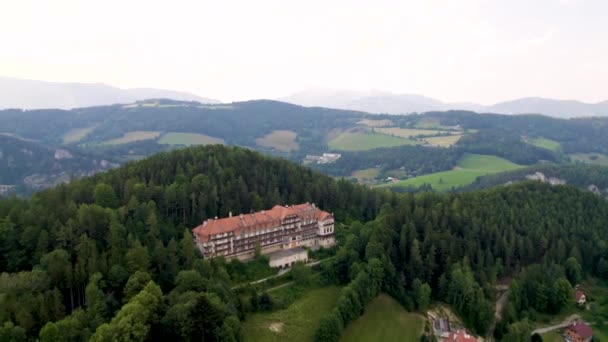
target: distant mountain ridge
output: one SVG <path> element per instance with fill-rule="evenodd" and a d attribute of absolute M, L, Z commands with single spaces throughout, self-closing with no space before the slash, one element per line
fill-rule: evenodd
<path fill-rule="evenodd" d="M 203 103 L 221 103 L 217 100 L 201 97 L 190 93 L 163 89 L 141 88 L 123 89 L 100 83 L 63 83 L 0 77 L 0 109 L 12 108 L 27 109 L 40 109 L 53 108 L 66 109 L 126 103 L 153 98 L 164 98 L 183 101 L 197 101 Z"/>
<path fill-rule="evenodd" d="M 502 102 L 488 106 L 472 103 L 449 103 L 429 97 L 413 94 L 397 94 L 380 91 L 354 91 L 338 89 L 312 88 L 278 99 L 286 102 L 306 106 L 319 106 L 340 109 L 355 110 L 379 114 L 401 114 L 420 113 L 432 111 L 465 110 L 479 112 L 503 114 L 540 114 L 563 118 L 593 116 L 608 116 L 608 101 L 596 103 L 586 103 L 574 100 L 561 100 L 533 97 L 523 98 Z"/>

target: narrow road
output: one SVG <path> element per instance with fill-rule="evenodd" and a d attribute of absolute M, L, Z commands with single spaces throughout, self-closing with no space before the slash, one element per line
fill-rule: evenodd
<path fill-rule="evenodd" d="M 232 287 L 233 290 L 247 285 L 253 285 L 265 282 L 269 280 L 280 276 L 284 274 L 289 272 L 292 268 L 287 268 L 279 270 L 278 274 L 247 283 L 237 285 Z M 334 257 L 330 257 L 328 258 L 327 258 L 312 262 L 305 264 L 305 266 L 310 267 L 312 267 L 321 263 L 322 262 L 332 259 Z"/>
<path fill-rule="evenodd" d="M 547 327 L 541 328 L 536 329 L 531 332 L 531 335 L 536 334 L 534 333 L 542 334 L 555 330 L 561 329 L 566 327 L 570 325 L 574 322 L 578 320 L 580 320 L 580 316 L 576 314 L 575 314 L 566 318 L 562 323 L 555 325 Z"/>

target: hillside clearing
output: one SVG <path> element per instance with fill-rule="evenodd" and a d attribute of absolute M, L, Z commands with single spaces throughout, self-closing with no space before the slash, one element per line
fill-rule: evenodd
<path fill-rule="evenodd" d="M 435 130 L 420 129 L 416 129 L 393 127 L 385 127 L 383 128 L 374 128 L 374 131 L 378 133 L 394 136 L 405 138 L 409 138 L 421 136 L 421 137 L 434 136 L 441 134 L 446 134 L 450 132 Z"/>
<path fill-rule="evenodd" d="M 571 159 L 576 162 L 576 161 L 590 164 L 594 164 L 608 166 L 608 156 L 604 155 L 605 154 L 593 153 L 577 153 L 573 154 L 570 154 Z"/>
<path fill-rule="evenodd" d="M 172 132 L 164 134 L 158 141 L 159 144 L 176 145 L 182 145 L 187 146 L 196 145 L 219 144 L 224 144 L 224 140 L 219 138 L 212 137 L 204 134 L 194 133 L 187 133 Z"/>
<path fill-rule="evenodd" d="M 260 138 L 256 139 L 256 144 L 260 146 L 268 148 L 275 149 L 282 152 L 289 152 L 294 151 L 299 149 L 299 145 L 296 141 L 297 133 L 289 130 L 276 130 Z"/>
<path fill-rule="evenodd" d="M 379 120 L 369 119 L 364 119 L 359 121 L 358 120 L 357 124 L 364 125 L 370 127 L 384 127 L 393 125 L 392 121 L 388 119 Z"/>
<path fill-rule="evenodd" d="M 92 127 L 76 128 L 72 129 L 66 133 L 62 136 L 62 140 L 63 144 L 68 144 L 77 142 L 83 139 L 84 138 L 93 131 L 95 127 L 91 126 Z"/>
<path fill-rule="evenodd" d="M 502 172 L 521 168 L 522 166 L 496 156 L 472 154 L 466 154 L 459 160 L 457 168 L 452 170 L 424 175 L 393 183 L 382 184 L 380 187 L 410 187 L 408 186 L 418 187 L 425 184 L 429 184 L 437 191 L 446 191 L 472 183 L 478 177 L 493 173 Z"/>
<path fill-rule="evenodd" d="M 418 341 L 422 333 L 425 319 L 421 315 L 406 312 L 404 308 L 396 301 L 388 295 L 381 294 L 370 302 L 365 309 L 365 313 L 359 318 L 348 326 L 343 333 L 341 340 L 343 342 L 358 341 L 381 341 L 385 342 L 398 341 Z"/>
<path fill-rule="evenodd" d="M 351 175 L 351 177 L 356 178 L 359 183 L 364 183 L 369 182 L 374 180 L 374 178 L 378 176 L 380 172 L 380 168 L 367 168 L 369 169 L 365 169 L 354 171 Z"/>
<path fill-rule="evenodd" d="M 122 137 L 109 140 L 104 142 L 103 144 L 108 145 L 116 145 L 129 143 L 139 141 L 150 140 L 154 140 L 160 136 L 161 132 L 157 131 L 132 131 L 130 132 L 124 133 Z"/>
<path fill-rule="evenodd" d="M 559 142 L 549 139 L 541 137 L 537 137 L 537 138 L 528 139 L 527 142 L 535 146 L 553 151 L 559 151 L 559 150 L 561 146 Z"/>
<path fill-rule="evenodd" d="M 344 132 L 332 140 L 328 144 L 329 148 L 333 150 L 346 151 L 361 151 L 384 147 L 392 147 L 404 145 L 409 145 L 420 144 L 420 142 L 408 139 L 380 134 L 356 133 Z"/>
<path fill-rule="evenodd" d="M 449 147 L 457 143 L 462 137 L 463 136 L 459 134 L 457 135 L 449 135 L 445 136 L 429 137 L 423 139 L 428 143 L 428 144 L 439 147 Z"/>
<path fill-rule="evenodd" d="M 265 313 L 255 313 L 248 317 L 243 324 L 243 336 L 245 341 L 312 341 L 317 327 L 320 321 L 334 306 L 339 296 L 340 288 L 335 286 L 330 287 L 320 288 L 310 290 L 292 304 L 286 309 Z"/>

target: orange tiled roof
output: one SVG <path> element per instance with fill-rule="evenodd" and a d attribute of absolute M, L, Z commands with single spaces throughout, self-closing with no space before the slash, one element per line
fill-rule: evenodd
<path fill-rule="evenodd" d="M 463 331 L 456 331 L 458 332 L 454 332 L 450 333 L 449 337 L 445 339 L 444 338 L 444 342 L 477 342 L 477 340 L 474 336 L 470 335 Z"/>
<path fill-rule="evenodd" d="M 230 217 L 218 219 L 211 219 L 207 220 L 192 230 L 202 241 L 208 241 L 211 235 L 219 234 L 233 231 L 237 234 L 240 234 L 241 230 L 252 231 L 278 226 L 286 217 L 294 215 L 304 218 L 310 215 L 321 221 L 332 218 L 332 215 L 313 206 L 312 204 L 306 203 L 287 207 L 276 205 L 271 210 L 265 210 L 249 214 L 242 214 Z"/>

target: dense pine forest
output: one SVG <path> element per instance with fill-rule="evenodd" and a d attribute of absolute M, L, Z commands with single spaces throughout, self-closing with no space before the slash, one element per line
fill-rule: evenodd
<path fill-rule="evenodd" d="M 108 172 L 43 191 L 27 199 L 10 198 L 0 201 L 0 340 L 29 341 L 203 340 L 242 341 L 240 325 L 251 311 L 271 309 L 267 295 L 254 303 L 233 288 L 243 280 L 245 265 L 220 259 L 203 260 L 193 245 L 190 229 L 206 218 L 267 208 L 277 204 L 312 202 L 334 214 L 341 227 L 337 232 L 339 247 L 334 258 L 321 266 L 320 274 L 323 284 L 339 284 L 344 287 L 336 308 L 330 312 L 317 331 L 317 341 L 336 341 L 344 327 L 361 314 L 366 303 L 380 291 L 388 293 L 410 310 L 425 310 L 432 300 L 450 304 L 471 330 L 483 336 L 491 334 L 494 318 L 494 286 L 501 278 L 522 276 L 513 286 L 513 297 L 494 335 L 505 340 L 517 340 L 522 322 L 538 313 L 559 311 L 576 280 L 588 275 L 608 277 L 608 203 L 600 197 L 573 187 L 526 183 L 467 193 L 444 194 L 396 194 L 389 191 L 372 190 L 346 181 L 338 181 L 284 160 L 267 157 L 247 149 L 214 145 L 162 153 Z M 535 287 L 528 286 L 529 279 L 541 279 Z"/>

